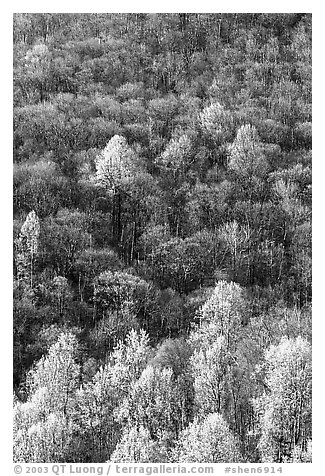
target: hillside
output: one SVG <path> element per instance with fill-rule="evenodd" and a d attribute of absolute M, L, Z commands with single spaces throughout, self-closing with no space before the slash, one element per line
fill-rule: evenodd
<path fill-rule="evenodd" d="M 199 14 L 14 14 L 14 324 L 15 460 L 22 462 L 260 462 L 305 462 L 311 459 L 311 54 L 311 14 Z"/>

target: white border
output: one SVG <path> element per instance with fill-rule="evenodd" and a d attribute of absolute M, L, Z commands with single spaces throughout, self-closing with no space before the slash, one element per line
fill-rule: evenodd
<path fill-rule="evenodd" d="M 294 465 L 286 466 L 283 474 L 303 475 L 308 474 L 316 475 L 323 474 L 324 408 L 323 402 L 324 394 L 323 380 L 325 376 L 323 368 L 324 356 L 324 312 L 322 312 L 324 306 L 323 261 L 324 252 L 323 207 L 324 197 L 321 192 L 324 187 L 324 146 L 323 142 L 324 130 L 324 86 L 323 65 L 325 61 L 324 52 L 325 41 L 324 36 L 324 18 L 320 1 L 301 2 L 276 1 L 265 3 L 258 1 L 249 1 L 242 3 L 238 1 L 214 2 L 165 1 L 157 4 L 139 1 L 135 4 L 121 0 L 117 3 L 99 2 L 69 2 L 60 0 L 49 4 L 39 1 L 22 2 L 16 1 L 3 5 L 0 20 L 1 70 L 1 133 L 2 142 L 0 163 L 1 243 L 1 263 L 2 267 L 1 278 L 2 329 L 1 356 L 2 370 L 1 381 L 3 382 L 1 396 L 1 445 L 4 467 L 1 474 L 13 475 L 12 454 L 12 270 L 12 50 L 12 13 L 17 12 L 105 12 L 109 9 L 111 13 L 140 12 L 243 12 L 252 13 L 261 11 L 269 13 L 304 12 L 313 13 L 313 110 L 314 114 L 313 129 L 313 248 L 313 403 L 313 465 Z"/>

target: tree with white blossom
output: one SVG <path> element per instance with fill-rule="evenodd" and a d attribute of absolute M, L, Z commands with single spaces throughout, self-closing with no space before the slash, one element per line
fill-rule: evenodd
<path fill-rule="evenodd" d="M 23 226 L 22 224 L 20 233 L 16 241 L 16 263 L 18 279 L 28 279 L 30 286 L 33 287 L 33 282 L 35 262 L 39 248 L 40 222 L 34 210 L 28 214 Z"/>

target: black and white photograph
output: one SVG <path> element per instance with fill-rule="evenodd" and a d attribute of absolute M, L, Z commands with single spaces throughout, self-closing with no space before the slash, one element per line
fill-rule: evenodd
<path fill-rule="evenodd" d="M 17 13 L 12 14 L 13 113 L 13 354 L 12 358 L 13 464 L 51 463 L 106 464 L 196 464 L 202 468 L 212 463 L 267 464 L 269 468 L 288 463 L 312 463 L 312 21 L 313 13 Z"/>

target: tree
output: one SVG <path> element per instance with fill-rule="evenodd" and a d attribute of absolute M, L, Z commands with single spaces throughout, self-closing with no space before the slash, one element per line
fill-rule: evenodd
<path fill-rule="evenodd" d="M 188 341 L 183 337 L 175 339 L 167 339 L 162 342 L 159 346 L 155 355 L 151 361 L 150 360 L 150 365 L 155 366 L 162 368 L 170 368 L 173 370 L 173 374 L 177 377 L 187 373 L 189 370 L 190 358 L 192 351 L 191 347 Z"/>
<path fill-rule="evenodd" d="M 122 264 L 117 255 L 111 248 L 103 248 L 97 249 L 91 248 L 87 248 L 80 251 L 75 262 L 74 271 L 78 279 L 78 288 L 80 299 L 80 301 L 89 300 L 93 294 L 93 285 L 94 279 L 106 270 L 109 270 L 114 272 L 121 268 Z"/>
<path fill-rule="evenodd" d="M 39 43 L 34 45 L 32 49 L 28 51 L 25 57 L 25 69 L 23 77 L 25 80 L 26 87 L 41 103 L 48 98 L 49 80 L 49 74 L 51 55 L 50 51 L 47 45 L 43 43 Z"/>
<path fill-rule="evenodd" d="M 39 218 L 43 218 L 56 213 L 60 207 L 68 206 L 71 202 L 70 198 L 72 185 L 70 183 L 70 192 L 68 180 L 61 173 L 58 166 L 51 160 L 47 160 L 43 159 L 36 162 L 30 162 L 14 164 L 14 175 L 13 179 L 14 199 L 14 212 L 19 213 L 34 210 Z"/>
<path fill-rule="evenodd" d="M 243 322 L 247 319 L 247 306 L 244 297 L 242 288 L 237 284 L 232 282 L 228 283 L 224 281 L 220 281 L 216 285 L 210 297 L 202 307 L 199 314 L 200 324 L 198 332 L 191 337 L 199 342 L 206 333 L 208 340 L 210 331 L 212 336 L 217 335 L 224 336 L 227 350 L 233 349 L 238 336 L 238 330 Z"/>
<path fill-rule="evenodd" d="M 167 177 L 176 181 L 180 178 L 184 178 L 185 173 L 190 168 L 192 160 L 192 150 L 193 148 L 191 140 L 189 136 L 184 134 L 179 137 L 174 137 L 169 143 L 166 149 L 162 154 L 160 159 L 159 164 L 167 173 Z"/>
<path fill-rule="evenodd" d="M 244 460 L 277 459 L 302 462 L 311 460 L 311 433 L 303 398 L 296 397 L 302 376 L 291 362 L 300 359 L 289 352 L 273 370 L 263 351 L 273 345 L 279 350 L 282 338 L 311 340 L 311 155 L 312 135 L 311 80 L 311 14 L 189 14 L 14 14 L 14 240 L 15 246 L 14 331 L 15 453 L 23 461 L 128 461 L 170 461 L 177 439 L 185 461 L 187 448 L 195 459 L 214 460 L 214 450 L 236 434 Z M 61 333 L 78 336 L 81 346 L 75 351 L 68 337 L 54 353 Z M 34 226 L 23 223 L 33 209 Z M 294 442 L 292 424 L 302 429 Z M 224 422 L 209 426 L 214 414 Z M 279 386 L 268 383 L 279 372 Z"/>
<path fill-rule="evenodd" d="M 115 135 L 108 143 L 103 151 L 98 156 L 96 160 L 96 178 L 99 184 L 101 184 L 105 189 L 110 190 L 114 193 L 123 189 L 123 187 L 133 178 L 135 171 L 135 156 L 132 150 L 128 146 L 124 137 Z"/>
<path fill-rule="evenodd" d="M 200 421 L 196 419 L 181 433 L 177 443 L 175 454 L 175 461 L 182 463 L 235 463 L 241 461 L 241 456 L 239 450 L 239 443 L 232 434 L 222 416 L 217 413 L 211 413 L 204 420 Z"/>
<path fill-rule="evenodd" d="M 14 295 L 13 306 L 13 329 L 14 345 L 13 350 L 14 386 L 17 388 L 26 371 L 30 367 L 36 359 L 40 358 L 39 352 L 35 349 L 35 345 L 38 340 L 38 335 L 40 328 L 39 309 L 35 305 L 35 296 L 34 292 L 29 292 L 30 288 L 23 287 L 23 290 L 20 285 L 18 286 L 20 297 Z M 13 294 L 16 294 L 15 289 Z"/>
<path fill-rule="evenodd" d="M 310 440 L 303 446 L 297 446 L 294 450 L 292 463 L 312 463 L 312 441 Z"/>
<path fill-rule="evenodd" d="M 120 271 L 115 272 L 105 271 L 98 276 L 94 281 L 94 301 L 98 315 L 104 317 L 106 311 L 111 311 L 119 315 L 123 310 L 128 311 L 135 315 L 141 322 L 141 318 L 145 317 L 146 309 L 150 300 L 150 284 L 135 275 Z"/>
<path fill-rule="evenodd" d="M 220 413 L 225 410 L 229 390 L 228 385 L 230 365 L 231 360 L 226 348 L 225 338 L 221 335 L 212 345 L 205 349 L 195 350 L 191 358 L 191 366 L 194 379 L 195 402 L 197 413 L 205 415 L 216 412 Z"/>
<path fill-rule="evenodd" d="M 114 364 L 111 370 L 112 374 L 112 380 L 118 392 L 125 396 L 131 389 L 131 387 L 140 377 L 145 368 L 151 353 L 151 348 L 149 344 L 149 336 L 145 331 L 141 330 L 138 332 L 131 330 L 127 336 L 125 342 L 119 341 L 114 350 L 111 357 Z"/>
<path fill-rule="evenodd" d="M 224 183 L 214 183 L 219 180 L 218 171 L 216 167 L 208 169 L 206 180 L 212 182 L 209 186 L 205 183 L 197 182 L 196 184 L 189 193 L 188 201 L 186 205 L 186 213 L 188 220 L 188 229 L 195 232 L 202 231 L 206 228 L 209 230 L 214 230 L 219 227 L 224 220 L 225 216 L 227 198 L 224 196 L 229 194 L 227 188 L 230 188 L 230 183 L 225 181 Z"/>
<path fill-rule="evenodd" d="M 185 325 L 183 308 L 184 306 L 184 300 L 179 293 L 170 288 L 167 288 L 160 292 L 157 302 L 157 312 L 155 313 L 156 321 L 156 338 L 160 335 L 167 335 L 170 337 L 174 335 L 178 335 L 181 329 Z"/>
<path fill-rule="evenodd" d="M 237 277 L 237 273 L 238 265 L 240 265 L 240 258 L 242 253 L 245 249 L 250 240 L 250 231 L 248 227 L 240 226 L 237 221 L 233 221 L 222 226 L 219 232 L 219 235 L 221 239 L 225 244 L 228 251 L 232 257 L 232 276 L 235 281 Z"/>
<path fill-rule="evenodd" d="M 148 429 L 150 436 L 156 440 L 165 439 L 170 440 L 174 438 L 180 428 L 182 421 L 180 399 L 173 382 L 173 371 L 169 368 L 154 368 L 150 365 L 145 368 L 140 377 L 131 388 L 130 394 L 123 402 L 120 408 L 120 419 L 126 424 L 137 427 L 142 426 Z"/>
<path fill-rule="evenodd" d="M 86 214 L 73 209 L 61 209 L 55 217 L 51 216 L 44 220 L 44 224 L 42 236 L 43 254 L 43 266 L 53 270 L 57 274 L 63 277 L 69 276 L 72 272 L 78 255 L 81 250 L 88 246 L 91 241 L 91 237 L 86 230 Z"/>
<path fill-rule="evenodd" d="M 169 220 L 170 225 L 172 230 L 176 232 L 176 236 L 182 235 L 183 209 L 186 202 L 186 198 L 189 188 L 189 182 L 193 181 L 196 175 L 193 141 L 189 134 L 184 134 L 180 135 L 174 134 L 164 151 L 156 161 L 161 171 L 161 181 L 163 190 L 165 190 L 165 196 L 167 201 Z"/>
<path fill-rule="evenodd" d="M 312 293 L 312 257 L 311 242 L 312 244 L 311 235 L 311 222 L 307 221 L 298 226 L 295 231 L 292 238 L 292 258 L 293 264 L 292 269 L 296 277 L 295 284 L 301 305 L 307 304 L 310 302 Z"/>
<path fill-rule="evenodd" d="M 80 367 L 75 361 L 77 354 L 77 342 L 75 336 L 70 333 L 61 334 L 57 342 L 51 346 L 47 356 L 43 356 L 41 359 L 29 373 L 27 380 L 28 398 L 26 403 L 16 403 L 14 410 L 14 422 L 15 460 L 29 462 L 65 461 L 69 454 L 72 431 L 71 412 L 74 402 L 75 394 L 79 381 Z"/>
<path fill-rule="evenodd" d="M 178 396 L 180 405 L 180 428 L 185 428 L 191 419 L 192 421 L 194 410 L 194 396 L 193 377 L 191 371 L 191 364 L 190 357 L 192 353 L 192 349 L 189 342 L 183 338 L 178 338 L 176 339 L 167 339 L 159 346 L 155 355 L 152 360 L 149 361 L 149 365 L 160 369 L 164 368 L 166 369 L 171 368 L 173 372 L 173 379 L 175 387 L 175 391 Z"/>
<path fill-rule="evenodd" d="M 74 449 L 79 458 L 82 454 L 82 460 L 86 462 L 88 461 L 99 462 L 107 459 L 115 446 L 120 434 L 120 429 L 118 424 L 114 418 L 114 411 L 117 407 L 119 402 L 118 397 L 118 389 L 112 380 L 112 370 L 110 365 L 106 365 L 100 369 L 89 382 L 85 383 L 77 390 L 74 407 L 72 413 L 76 436 Z"/>
<path fill-rule="evenodd" d="M 199 117 L 201 127 L 204 133 L 207 134 L 216 146 L 219 146 L 226 142 L 229 142 L 232 136 L 233 122 L 232 118 L 229 113 L 219 102 L 213 102 L 203 110 Z"/>
<path fill-rule="evenodd" d="M 42 357 L 40 361 L 36 364 L 34 369 L 30 371 L 28 378 L 28 384 L 30 396 L 44 387 L 48 390 L 46 406 L 46 412 L 56 411 L 67 412 L 78 384 L 80 370 L 79 366 L 75 361 L 77 354 L 77 342 L 76 338 L 71 332 L 60 335 L 58 342 L 51 346 L 46 357 Z"/>
<path fill-rule="evenodd" d="M 250 183 L 253 177 L 263 177 L 267 171 L 268 167 L 268 164 L 264 154 L 262 145 L 260 142 L 256 128 L 248 124 L 248 125 L 241 126 L 234 141 L 230 147 L 230 156 L 228 166 L 230 170 L 234 171 L 237 175 Z"/>
<path fill-rule="evenodd" d="M 254 401 L 254 407 L 260 423 L 260 435 L 259 448 L 262 461 L 269 462 L 279 462 L 292 461 L 297 447 L 301 447 L 306 452 L 308 441 L 311 437 L 311 345 L 303 338 L 290 339 L 283 337 L 279 345 L 272 345 L 266 352 L 263 367 L 265 374 L 265 385 L 267 389 L 261 396 Z"/>
<path fill-rule="evenodd" d="M 121 238 L 122 229 L 121 224 L 121 216 L 122 198 L 127 191 L 128 186 L 134 179 L 139 170 L 139 166 L 135 154 L 128 145 L 124 137 L 116 135 L 108 142 L 105 148 L 98 156 L 96 160 L 96 182 L 105 189 L 107 193 L 112 194 L 113 200 L 112 222 L 113 224 L 113 235 L 115 242 L 119 243 Z"/>
<path fill-rule="evenodd" d="M 156 441 L 151 438 L 149 430 L 143 426 L 137 427 L 127 427 L 124 430 L 122 437 L 110 458 L 110 461 L 117 463 L 117 462 L 130 463 L 159 463 L 168 462 L 168 452 L 163 440 Z"/>
<path fill-rule="evenodd" d="M 212 279 L 216 264 L 216 242 L 214 234 L 206 230 L 203 230 L 183 239 L 181 238 L 173 238 L 167 241 L 163 235 L 162 241 L 154 247 L 149 257 L 152 262 L 151 267 L 154 278 L 164 287 L 170 286 L 182 293 L 187 293 L 198 285 L 203 283 Z"/>
<path fill-rule="evenodd" d="M 111 454 L 121 436 L 122 428 L 118 418 L 119 408 L 123 399 L 128 398 L 133 386 L 141 374 L 146 365 L 151 350 L 149 343 L 148 335 L 143 331 L 137 332 L 133 330 L 127 336 L 125 342 L 119 341 L 111 354 L 106 355 L 106 364 L 100 368 L 90 381 L 84 382 L 76 394 L 75 406 L 73 412 L 73 419 L 78 437 L 75 446 L 79 445 L 76 452 L 83 455 L 83 461 L 94 461 L 99 462 L 107 459 Z"/>
<path fill-rule="evenodd" d="M 33 288 L 34 266 L 39 247 L 39 243 L 40 225 L 39 220 L 34 210 L 28 214 L 28 215 L 21 229 L 20 235 L 16 241 L 16 262 L 18 279 L 24 279 L 29 278 L 29 286 Z"/>
<path fill-rule="evenodd" d="M 72 294 L 69 288 L 68 280 L 64 277 L 60 276 L 56 276 L 53 280 L 53 292 L 52 290 L 53 299 L 56 303 L 57 308 L 60 319 L 65 315 L 65 312 L 68 304 L 72 297 Z"/>
<path fill-rule="evenodd" d="M 66 416 L 59 412 L 56 412 L 44 415 L 39 411 L 38 407 L 41 403 L 43 397 L 46 397 L 46 389 L 42 389 L 42 391 L 38 392 L 31 401 L 22 404 L 18 403 L 14 408 L 14 462 L 20 462 L 32 463 L 65 462 L 69 457 L 69 449 L 72 441 L 73 428 Z"/>

